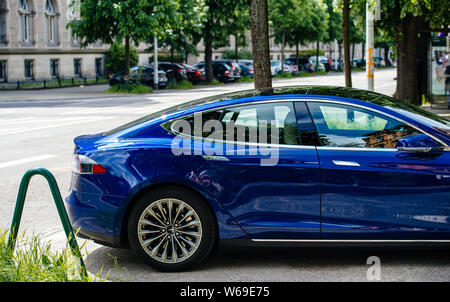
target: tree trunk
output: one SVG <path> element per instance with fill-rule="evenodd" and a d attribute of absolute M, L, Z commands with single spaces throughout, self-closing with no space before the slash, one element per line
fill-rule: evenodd
<path fill-rule="evenodd" d="M 172 85 L 176 84 L 175 83 L 175 73 L 174 56 L 174 50 L 175 49 L 171 48 L 171 74 L 172 72 L 171 81 Z"/>
<path fill-rule="evenodd" d="M 317 69 L 319 65 L 319 41 L 317 41 L 316 44 L 316 64 L 315 69 L 317 72 Z"/>
<path fill-rule="evenodd" d="M 343 26 L 342 28 L 343 32 L 344 54 L 344 64 L 345 82 L 345 86 L 348 87 L 352 87 L 351 71 L 350 58 L 350 46 L 349 23 L 349 19 L 350 11 L 349 0 L 344 0 L 343 3 Z"/>
<path fill-rule="evenodd" d="M 267 88 L 271 88 L 272 86 L 269 40 L 268 21 L 268 11 L 267 0 L 251 0 L 251 28 L 252 48 L 254 63 L 254 81 L 256 89 Z"/>
<path fill-rule="evenodd" d="M 299 73 L 301 70 L 301 69 L 299 65 L 299 46 L 297 42 L 296 45 L 296 65 L 298 69 Z"/>
<path fill-rule="evenodd" d="M 130 38 L 128 35 L 125 39 L 125 78 L 126 82 L 129 82 L 130 60 Z"/>
<path fill-rule="evenodd" d="M 417 22 L 416 18 L 409 14 L 401 20 L 397 27 L 397 32 L 399 37 L 396 41 L 398 55 L 397 66 L 397 81 L 396 98 L 402 101 L 406 101 L 420 106 L 421 102 L 418 85 L 417 64 L 417 48 L 416 50 L 417 42 Z"/>
<path fill-rule="evenodd" d="M 389 59 L 389 49 L 391 49 L 387 46 L 385 46 L 384 49 L 384 55 L 385 65 L 387 66 L 391 66 Z"/>
<path fill-rule="evenodd" d="M 212 29 L 213 23 L 213 19 L 214 1 L 209 1 L 208 4 L 209 10 L 208 15 L 208 19 L 204 25 L 204 33 L 205 55 L 205 74 L 206 82 L 210 82 L 214 79 L 212 62 L 213 42 Z"/>

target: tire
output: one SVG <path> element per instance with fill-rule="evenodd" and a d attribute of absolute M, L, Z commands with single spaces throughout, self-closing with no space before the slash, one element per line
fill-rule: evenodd
<path fill-rule="evenodd" d="M 190 269 L 201 263 L 210 254 L 216 238 L 216 224 L 212 214 L 202 198 L 198 195 L 186 189 L 177 187 L 164 187 L 144 194 L 137 202 L 130 213 L 128 223 L 128 238 L 132 250 L 149 265 L 160 271 L 182 271 Z"/>

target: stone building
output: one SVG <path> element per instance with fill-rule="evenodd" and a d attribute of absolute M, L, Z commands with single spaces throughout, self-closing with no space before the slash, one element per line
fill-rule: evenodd
<path fill-rule="evenodd" d="M 84 49 L 80 49 L 80 41 L 67 27 L 68 22 L 74 18 L 75 14 L 69 7 L 71 0 L 0 0 L 0 82 L 8 82 L 38 79 L 48 79 L 60 77 L 64 78 L 79 77 L 92 77 L 104 75 L 105 55 L 108 46 L 98 43 Z"/>
<path fill-rule="evenodd" d="M 11 82 L 33 80 L 43 80 L 55 78 L 67 78 L 86 77 L 91 78 L 105 75 L 105 58 L 109 45 L 104 45 L 100 42 L 85 48 L 80 48 L 80 41 L 77 36 L 73 34 L 67 24 L 76 17 L 76 12 L 71 9 L 70 5 L 73 0 L 0 0 L 0 82 Z M 145 51 L 150 47 L 142 42 L 137 48 L 139 55 L 139 65 L 150 64 L 153 54 Z M 204 43 L 198 43 L 199 56 L 188 55 L 188 64 L 194 64 L 204 59 Z M 270 43 L 271 59 L 280 61 L 281 55 L 281 46 L 274 43 L 272 38 Z M 227 47 L 213 50 L 213 59 L 221 58 L 225 50 L 234 48 L 234 38 L 230 37 Z M 295 48 L 285 47 L 284 52 L 286 58 L 295 54 Z M 320 44 L 320 48 L 331 54 L 330 44 Z M 248 30 L 247 35 L 248 46 L 242 49 L 251 50 L 250 40 L 250 33 Z M 299 48 L 306 49 L 315 48 L 315 45 L 306 45 Z M 160 49 L 161 54 L 168 53 L 168 49 Z"/>

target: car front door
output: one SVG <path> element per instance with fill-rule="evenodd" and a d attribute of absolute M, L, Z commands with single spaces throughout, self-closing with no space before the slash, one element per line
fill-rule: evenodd
<path fill-rule="evenodd" d="M 424 137 L 438 144 L 435 140 L 408 124 L 392 117 L 363 108 L 341 103 L 312 101 L 307 104 L 319 135 L 320 145 L 317 149 L 320 160 L 322 184 L 321 206 L 322 224 L 322 238 L 327 239 L 362 239 L 407 240 L 450 239 L 450 152 L 443 151 L 421 152 L 396 150 L 398 141 L 414 135 Z"/>
<path fill-rule="evenodd" d="M 244 230 L 253 239 L 299 239 L 320 238 L 320 183 L 319 164 L 315 146 L 307 146 L 301 145 L 296 116 L 293 102 L 277 102 L 243 105 L 213 110 L 202 114 L 200 119 L 202 128 L 201 133 L 196 135 L 193 144 L 194 154 L 190 162 L 195 173 L 203 184 L 235 219 Z M 195 116 L 187 119 L 194 129 Z M 217 140 L 212 142 L 211 137 Z"/>

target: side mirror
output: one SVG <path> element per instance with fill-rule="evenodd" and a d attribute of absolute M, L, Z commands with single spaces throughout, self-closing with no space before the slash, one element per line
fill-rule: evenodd
<path fill-rule="evenodd" d="M 417 135 L 412 135 L 404 137 L 398 140 L 396 147 L 397 150 L 401 152 L 420 153 L 428 152 L 433 151 L 442 151 L 442 146 L 428 136 L 424 134 L 415 134 Z"/>

